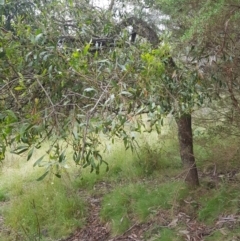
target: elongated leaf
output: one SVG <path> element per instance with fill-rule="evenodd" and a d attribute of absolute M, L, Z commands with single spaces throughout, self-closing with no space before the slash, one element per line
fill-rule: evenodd
<path fill-rule="evenodd" d="M 127 91 L 123 91 L 119 94 L 123 95 L 130 96 L 128 97 L 132 96 L 132 93 L 131 93 Z"/>
<path fill-rule="evenodd" d="M 93 88 L 88 88 L 84 89 L 84 92 L 90 92 L 95 91 L 95 92 L 97 91 Z"/>
<path fill-rule="evenodd" d="M 78 128 L 74 127 L 72 133 L 74 137 L 75 140 L 78 140 L 79 138 L 77 131 L 77 129 Z"/>
<path fill-rule="evenodd" d="M 30 52 L 25 56 L 25 60 L 27 61 L 29 57 L 32 53 L 32 51 Z"/>
<path fill-rule="evenodd" d="M 50 55 L 51 57 L 51 54 L 48 54 L 44 56 L 43 59 L 45 62 L 47 60 Z"/>
<path fill-rule="evenodd" d="M 40 53 L 39 56 L 42 57 L 48 53 L 47 51 L 44 51 Z"/>
<path fill-rule="evenodd" d="M 103 160 L 102 159 L 102 164 L 103 162 L 106 166 L 106 172 L 110 171 L 109 170 L 109 166 L 107 162 Z"/>
<path fill-rule="evenodd" d="M 15 90 L 19 91 L 24 89 L 24 87 L 20 86 L 18 86 L 14 88 Z"/>
<path fill-rule="evenodd" d="M 74 152 L 73 156 L 73 160 L 74 160 L 76 164 L 80 164 L 79 163 L 81 157 L 81 154 L 77 152 Z"/>
<path fill-rule="evenodd" d="M 41 37 L 43 37 L 43 33 L 38 34 L 35 38 L 35 42 L 38 42 Z"/>
<path fill-rule="evenodd" d="M 59 157 L 59 163 L 63 162 L 65 159 L 65 151 L 63 151 Z"/>
<path fill-rule="evenodd" d="M 29 148 L 29 146 L 20 146 L 18 147 L 14 150 L 11 152 L 18 155 L 28 150 Z"/>
<path fill-rule="evenodd" d="M 37 181 L 41 181 L 42 180 L 46 177 L 49 172 L 48 170 L 47 172 L 46 172 L 41 176 L 37 179 Z"/>
<path fill-rule="evenodd" d="M 28 162 L 32 156 L 34 151 L 34 147 L 32 147 L 28 153 L 27 160 Z"/>
<path fill-rule="evenodd" d="M 89 49 L 91 45 L 91 43 L 90 43 L 86 45 L 83 50 L 83 55 L 86 55 L 87 54 Z"/>
<path fill-rule="evenodd" d="M 33 165 L 34 168 L 36 165 L 39 165 L 45 156 L 45 155 L 41 156 Z"/>

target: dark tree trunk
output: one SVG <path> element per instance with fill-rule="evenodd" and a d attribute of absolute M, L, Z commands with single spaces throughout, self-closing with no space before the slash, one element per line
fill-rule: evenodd
<path fill-rule="evenodd" d="M 195 159 L 193 151 L 193 139 L 192 130 L 191 115 L 189 114 L 185 114 L 180 117 L 176 119 L 178 128 L 178 135 L 180 150 L 180 154 L 183 165 L 186 172 L 185 182 L 192 187 L 199 186 L 198 172 L 196 166 Z"/>

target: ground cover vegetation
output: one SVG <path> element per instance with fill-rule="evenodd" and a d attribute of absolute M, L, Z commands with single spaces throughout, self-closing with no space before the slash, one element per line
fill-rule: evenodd
<path fill-rule="evenodd" d="M 184 184 L 181 159 L 178 153 L 177 127 L 175 123 L 165 135 L 150 134 L 146 133 L 137 138 L 140 146 L 137 154 L 125 149 L 124 145 L 119 140 L 116 144 L 109 143 L 112 149 L 102 155 L 111 165 L 107 173 L 101 170 L 99 175 L 92 174 L 89 169 L 83 169 L 81 176 L 74 166 L 69 166 L 68 171 L 60 179 L 55 176 L 49 175 L 40 182 L 36 181 L 42 171 L 37 167 L 33 167 L 34 159 L 27 164 L 24 160 L 26 156 L 21 157 L 8 155 L 2 166 L 1 181 L 1 217 L 3 221 L 1 225 L 1 240 L 72 240 L 76 239 L 103 240 L 129 240 L 133 237 L 138 240 L 188 240 L 188 237 L 206 240 L 231 240 L 239 237 L 239 193 L 238 189 L 239 175 L 239 140 L 233 136 L 226 135 L 225 130 L 215 132 L 216 125 L 210 128 L 194 126 L 196 160 L 201 178 L 201 186 L 194 190 Z M 42 155 L 41 151 L 33 158 L 36 159 Z M 161 142 L 162 149 L 158 149 Z M 221 134 L 225 138 L 220 138 Z"/>
<path fill-rule="evenodd" d="M 21 0 L 0 0 L 0 158 L 2 165 L 0 196 L 4 224 L 11 230 L 9 235 L 5 232 L 3 237 L 18 240 L 48 240 L 60 238 L 79 228 L 77 235 L 90 236 L 87 227 L 95 229 L 92 240 L 106 240 L 112 235 L 122 235 L 130 240 L 129 231 L 140 239 L 169 240 L 186 240 L 204 238 L 209 240 L 223 236 L 230 239 L 237 235 L 238 211 L 238 194 L 236 184 L 238 179 L 239 141 L 239 36 L 240 6 L 237 0 L 201 1 L 179 0 L 133 1 L 113 0 L 104 8 L 97 7 L 89 1 Z M 15 155 L 24 156 L 28 163 L 17 163 Z M 41 167 L 28 175 L 26 171 L 30 163 L 34 168 Z M 13 163 L 10 169 L 7 163 Z"/>

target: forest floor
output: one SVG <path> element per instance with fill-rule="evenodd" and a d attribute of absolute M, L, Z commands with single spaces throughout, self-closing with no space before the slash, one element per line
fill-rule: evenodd
<path fill-rule="evenodd" d="M 174 209 L 174 215 L 172 211 L 159 209 L 155 215 L 146 222 L 138 222 L 137 220 L 133 220 L 133 224 L 125 231 L 121 235 L 112 236 L 111 231 L 110 224 L 101 221 L 100 214 L 102 195 L 98 196 L 89 197 L 88 204 L 89 202 L 88 216 L 85 227 L 79 230 L 77 230 L 67 238 L 60 240 L 63 241 L 129 241 L 164 240 L 168 241 L 175 240 L 198 241 L 209 240 L 227 240 L 235 241 L 240 240 L 240 232 L 229 234 L 234 230 L 240 226 L 240 213 L 226 214 L 224 209 L 210 226 L 196 219 L 196 213 L 190 213 L 189 207 L 193 202 L 196 207 L 201 204 L 195 199 L 191 199 L 191 201 L 184 200 L 184 206 Z M 205 174 L 200 172 L 200 177 L 210 180 L 207 184 L 209 189 L 215 189 L 217 185 L 222 182 L 221 176 L 226 174 L 225 182 L 227 182 L 231 185 L 238 185 L 238 174 L 240 174 L 237 170 L 223 174 L 224 173 L 218 174 L 214 169 L 213 172 Z M 174 230 L 175 238 L 172 235 L 161 238 L 161 229 L 165 229 Z M 201 191 L 207 191 L 203 188 L 198 188 L 198 194 L 201 195 Z M 106 190 L 104 182 L 102 189 Z M 101 189 L 101 184 L 97 187 Z M 148 236 L 145 235 L 149 232 Z"/>
<path fill-rule="evenodd" d="M 50 175 L 42 181 L 36 183 L 36 179 L 44 172 L 41 168 L 33 168 L 33 164 L 43 153 L 38 153 L 27 164 L 24 159 L 9 154 L 1 167 L 0 184 L 0 241 L 159 241 L 235 241 L 240 240 L 240 193 L 239 189 L 240 173 L 240 151 L 238 138 L 227 135 L 219 136 L 214 134 L 199 133 L 199 129 L 195 132 L 194 147 L 201 186 L 193 190 L 184 185 L 184 174 L 179 154 L 177 138 L 175 130 L 163 136 L 146 134 L 142 141 L 137 154 L 123 148 L 123 144 L 117 143 L 104 157 L 109 164 L 109 171 L 103 166 L 98 176 L 86 169 L 79 172 L 74 165 L 69 167 L 68 171 L 60 179 Z"/>

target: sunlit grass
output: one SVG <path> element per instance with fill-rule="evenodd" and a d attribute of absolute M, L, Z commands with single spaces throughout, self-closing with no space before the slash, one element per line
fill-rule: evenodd
<path fill-rule="evenodd" d="M 75 180 L 75 185 L 80 188 L 85 188 L 92 189 L 97 182 L 102 181 L 110 183 L 122 183 L 137 182 L 143 178 L 152 179 L 164 179 L 175 175 L 181 171 L 182 165 L 178 152 L 179 152 L 177 140 L 169 136 L 164 138 L 155 132 L 150 134 L 146 133 L 142 134 L 137 140 L 137 147 L 133 152 L 129 149 L 125 150 L 123 143 L 120 139 L 113 144 L 108 144 L 109 150 L 103 153 L 103 159 L 109 164 L 109 169 L 106 173 L 106 166 L 104 163 L 101 168 L 100 174 L 94 175 L 91 173 L 89 168 L 83 169 L 79 174 Z"/>
<path fill-rule="evenodd" d="M 216 135 L 212 136 L 207 135 L 199 138 L 195 138 L 195 143 L 194 147 L 196 159 L 197 161 L 198 167 L 204 171 L 206 171 L 210 168 L 214 166 L 218 173 L 225 172 L 233 169 L 234 168 L 239 166 L 239 159 L 240 155 L 239 146 L 239 139 L 233 136 L 226 136 L 220 137 Z"/>
<path fill-rule="evenodd" d="M 33 163 L 42 153 L 37 152 L 33 157 L 31 161 L 27 162 L 25 157 L 20 157 L 10 154 L 6 158 L 1 171 L 0 182 L 0 198 L 3 205 L 0 211 L 0 215 L 4 216 L 4 223 L 6 227 L 11 230 L 10 240 L 15 240 L 16 237 L 22 238 L 19 240 L 39 240 L 40 236 L 43 239 L 48 237 L 59 238 L 71 233 L 78 227 L 82 226 L 85 219 L 84 215 L 86 207 L 83 200 L 71 186 L 68 179 L 64 177 L 60 179 L 49 176 L 44 180 L 39 182 L 35 180 L 44 172 L 43 168 L 33 167 Z M 6 236 L 3 240 L 7 240 Z"/>
<path fill-rule="evenodd" d="M 71 193 L 69 188 L 67 189 L 61 182 L 61 180 L 57 180 L 52 184 L 46 182 L 29 184 L 25 186 L 21 195 L 14 198 L 7 207 L 4 213 L 6 225 L 9 225 L 13 229 L 21 233 L 31 237 L 42 236 L 46 235 L 51 237 L 58 238 L 71 233 L 74 229 L 83 225 L 84 220 L 83 218 L 85 209 L 83 200 L 74 192 Z"/>

